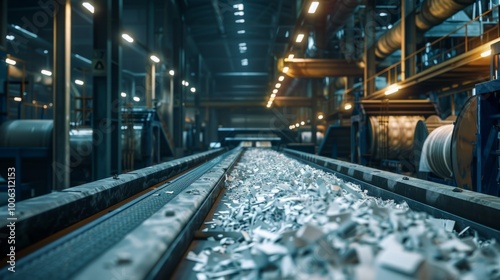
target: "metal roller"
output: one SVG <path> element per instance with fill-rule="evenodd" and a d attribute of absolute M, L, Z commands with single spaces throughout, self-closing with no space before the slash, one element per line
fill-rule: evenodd
<path fill-rule="evenodd" d="M 423 149 L 424 157 L 431 171 L 435 174 L 443 178 L 451 178 L 453 174 L 452 168 L 451 157 L 451 142 L 454 125 L 448 124 L 437 128 L 429 135 L 425 141 Z"/>
<path fill-rule="evenodd" d="M 474 190 L 472 182 L 471 170 L 473 159 L 476 138 L 477 126 L 477 96 L 472 96 L 466 102 L 457 118 L 451 142 L 451 154 L 453 174 L 455 181 L 457 187 Z"/>
<path fill-rule="evenodd" d="M 20 147 L 24 148 L 35 147 L 49 147 L 52 143 L 53 120 L 10 120 L 12 121 L 7 121 L 0 126 L 0 147 Z"/>
<path fill-rule="evenodd" d="M 383 159 L 388 159 L 399 160 L 409 157 L 412 151 L 416 123 L 420 120 L 424 120 L 424 118 L 420 116 L 390 116 L 386 117 L 380 116 L 371 116 L 369 130 L 371 130 L 371 143 L 370 148 L 373 158 L 378 160 Z"/>

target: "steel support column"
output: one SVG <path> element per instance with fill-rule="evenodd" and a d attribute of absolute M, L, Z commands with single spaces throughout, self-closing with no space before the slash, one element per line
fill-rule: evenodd
<path fill-rule="evenodd" d="M 115 21 L 116 13 L 112 10 L 120 7 L 121 0 L 94 1 L 95 9 L 93 24 L 93 44 L 94 48 L 93 65 L 93 117 L 92 121 L 93 135 L 93 180 L 101 179 L 112 175 L 111 162 L 117 158 L 111 158 L 115 152 L 112 152 L 113 148 L 113 144 L 117 146 L 118 143 L 111 143 L 117 140 L 112 137 L 114 126 L 118 123 L 112 116 L 112 111 L 115 110 L 119 113 L 120 105 L 111 103 L 114 98 L 120 94 L 116 89 L 112 88 L 113 80 L 119 78 L 117 73 L 119 66 L 118 60 L 113 62 L 118 56 L 112 51 L 120 49 L 113 46 L 119 43 L 119 32 L 115 33 L 119 27 Z"/>
<path fill-rule="evenodd" d="M 375 17 L 376 13 L 375 6 L 375 0 L 367 0 L 366 3 L 365 13 L 364 40 L 364 61 L 365 65 L 364 70 L 364 96 L 367 96 L 375 91 L 375 81 L 374 76 L 376 73 L 375 54 L 375 50 L 372 46 L 375 41 L 375 31 L 376 21 Z"/>
<path fill-rule="evenodd" d="M 196 151 L 200 151 L 202 147 L 200 139 L 201 133 L 201 120 L 202 116 L 201 111 L 202 110 L 201 105 L 201 97 L 200 97 L 204 89 L 202 86 L 203 85 L 202 72 L 202 57 L 200 53 L 198 56 L 197 77 L 198 77 L 197 86 L 197 90 L 195 93 L 195 131 L 194 147 Z"/>
<path fill-rule="evenodd" d="M 121 34 L 121 24 L 123 0 L 112 0 L 111 21 L 111 61 L 111 75 L 108 81 L 111 85 L 111 93 L 110 91 L 112 108 L 111 113 L 111 174 L 121 174 L 122 168 L 122 141 L 121 137 L 122 117 L 121 111 L 122 107 L 121 97 L 122 85 L 122 48 L 120 42 L 119 34 Z"/>
<path fill-rule="evenodd" d="M 173 135 L 175 147 L 175 156 L 178 157 L 182 156 L 184 152 L 183 134 L 185 123 L 185 117 L 184 94 L 185 88 L 181 83 L 186 75 L 185 70 L 185 44 L 184 23 L 181 18 L 175 18 L 177 28 L 174 29 L 173 35 L 173 62 L 178 74 L 174 76 L 173 92 L 174 100 L 174 108 L 173 112 L 174 120 L 174 133 Z"/>
<path fill-rule="evenodd" d="M 415 1 L 411 0 L 402 0 L 401 3 L 401 23 L 403 34 L 401 44 L 401 80 L 403 81 L 416 73 L 416 57 L 408 57 L 416 51 L 416 46 L 417 36 L 415 23 Z"/>
<path fill-rule="evenodd" d="M 6 38 L 7 32 L 7 23 L 8 25 L 7 18 L 8 17 L 7 10 L 7 0 L 0 0 L 0 51 L 6 51 L 7 49 L 7 42 Z"/>
<path fill-rule="evenodd" d="M 71 0 L 66 0 L 56 12 L 54 18 L 54 29 L 53 44 L 54 48 L 53 63 L 53 93 L 54 115 L 53 144 L 53 190 L 61 190 L 70 187 L 70 157 L 69 134 L 70 108 L 71 67 Z"/>

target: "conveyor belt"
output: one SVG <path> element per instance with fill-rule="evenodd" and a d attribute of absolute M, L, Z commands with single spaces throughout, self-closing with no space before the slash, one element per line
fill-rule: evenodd
<path fill-rule="evenodd" d="M 229 237 L 238 242 L 255 242 L 247 225 L 242 227 L 223 228 L 219 226 L 209 229 L 203 226 L 203 221 L 210 221 L 214 212 L 228 212 L 235 215 L 227 197 L 220 196 L 223 202 L 215 203 L 225 180 L 232 175 L 227 174 L 240 156 L 240 149 L 225 154 L 170 182 L 146 196 L 131 202 L 17 262 L 18 271 L 14 274 L 0 273 L 0 279 L 28 279 L 167 279 L 173 275 L 182 279 L 198 277 L 192 270 L 194 265 L 191 261 L 184 261 L 178 266 L 183 254 L 187 255 L 188 245 L 193 242 L 189 250 L 200 250 L 214 243 L 219 244 L 224 237 Z M 294 176 L 309 176 L 307 172 L 317 172 L 308 167 L 303 170 L 307 164 L 329 173 L 335 173 L 339 178 L 359 185 L 371 195 L 397 201 L 406 201 L 414 210 L 427 212 L 438 218 L 457 220 L 455 230 L 462 230 L 470 235 L 467 227 L 471 226 L 486 238 L 500 237 L 499 231 L 490 224 L 496 219 L 500 204 L 498 199 L 470 192 L 453 192 L 454 188 L 432 183 L 428 185 L 424 181 L 374 169 L 294 151 L 286 150 L 285 154 L 304 162 L 304 167 L 295 164 Z M 249 178 L 262 174 L 275 181 L 268 186 L 270 192 L 279 180 L 289 181 L 287 174 L 278 174 L 275 167 L 249 172 L 245 176 Z M 282 165 L 281 159 L 286 158 L 281 154 L 271 154 L 254 159 L 258 161 L 275 160 L 276 165 Z M 491 213 L 494 217 L 485 217 L 469 213 L 468 218 L 450 209 L 466 207 L 465 212 Z M 350 189 L 349 184 L 335 181 L 349 192 L 349 196 L 360 197 L 365 196 Z M 262 202 L 255 202 L 256 196 L 248 205 L 265 208 L 267 204 L 258 206 Z M 351 230 L 353 223 L 341 226 Z M 300 193 L 296 193 L 295 199 L 300 199 Z M 244 168 L 249 161 L 241 162 Z M 287 218 L 278 212 L 278 217 Z M 244 195 L 235 190 L 238 195 Z"/>
<path fill-rule="evenodd" d="M 6 274 L 4 279 L 48 279 L 68 279 L 89 262 L 93 260 L 119 241 L 127 234 L 160 209 L 171 200 L 215 166 L 225 159 L 227 154 L 214 159 L 170 182 L 143 197 L 133 201 L 109 214 L 91 223 L 19 261 L 17 265 L 20 269 L 14 274 Z"/>

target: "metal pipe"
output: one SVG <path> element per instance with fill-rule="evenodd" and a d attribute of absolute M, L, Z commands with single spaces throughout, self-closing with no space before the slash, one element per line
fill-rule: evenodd
<path fill-rule="evenodd" d="M 331 26 L 329 32 L 332 33 L 334 32 L 343 26 L 347 20 L 349 18 L 360 3 L 360 0 L 341 0 L 337 2 L 335 2 L 335 9 L 331 16 L 330 20 Z"/>
<path fill-rule="evenodd" d="M 473 4 L 476 0 L 425 0 L 416 12 L 415 23 L 417 29 L 417 33 L 423 34 L 434 26 L 438 25 L 448 18 L 469 5 Z M 379 39 L 375 44 L 375 53 L 378 59 L 383 59 L 388 56 L 401 47 L 402 37 L 404 34 L 402 31 L 402 26 L 400 20 L 392 28 L 379 38 Z"/>

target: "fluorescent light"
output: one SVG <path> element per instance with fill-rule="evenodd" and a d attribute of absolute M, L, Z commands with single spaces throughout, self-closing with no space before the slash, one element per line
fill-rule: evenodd
<path fill-rule="evenodd" d="M 5 61 L 5 63 L 12 65 L 16 65 L 17 62 L 16 61 L 9 58 L 6 58 Z"/>
<path fill-rule="evenodd" d="M 243 16 L 244 15 L 244 11 L 237 11 L 233 13 L 235 14 L 233 15 L 238 16 Z"/>
<path fill-rule="evenodd" d="M 268 108 L 270 108 L 272 104 L 269 104 L 269 103 L 265 106 Z"/>
<path fill-rule="evenodd" d="M 188 82 L 184 80 L 183 79 L 181 83 L 183 83 L 181 84 L 187 87 L 188 85 L 189 87 L 189 82 Z"/>
<path fill-rule="evenodd" d="M 385 12 L 381 12 L 380 11 L 379 16 L 383 17 L 384 16 L 385 16 L 389 15 Z"/>
<path fill-rule="evenodd" d="M 235 20 L 235 23 L 243 23 L 246 21 L 243 19 L 239 19 Z"/>
<path fill-rule="evenodd" d="M 121 92 L 121 97 L 126 97 L 127 95 L 127 93 L 123 92 Z"/>
<path fill-rule="evenodd" d="M 278 93 L 278 89 L 275 89 L 271 92 L 275 93 Z"/>
<path fill-rule="evenodd" d="M 276 94 L 274 92 L 272 95 L 271 93 L 271 98 L 275 98 L 276 96 Z"/>
<path fill-rule="evenodd" d="M 160 60 L 157 56 L 153 55 L 151 55 L 150 58 L 153 62 L 158 63 L 160 62 Z"/>
<path fill-rule="evenodd" d="M 285 77 L 283 76 L 279 76 L 278 80 L 281 81 L 283 81 Z"/>
<path fill-rule="evenodd" d="M 241 65 L 243 66 L 247 66 L 248 64 L 248 59 L 244 58 L 246 59 L 242 59 L 241 61 Z"/>
<path fill-rule="evenodd" d="M 386 27 L 389 29 L 390 29 L 394 26 L 391 24 L 390 24 Z"/>
<path fill-rule="evenodd" d="M 134 96 L 133 99 L 135 102 L 139 102 L 140 100 L 141 99 L 137 96 Z"/>
<path fill-rule="evenodd" d="M 175 71 L 173 70 L 169 70 L 169 75 L 174 76 L 175 75 Z"/>
<path fill-rule="evenodd" d="M 10 41 L 14 40 L 15 38 L 15 36 L 13 35 L 8 34 L 10 35 L 6 35 L 6 39 Z"/>
<path fill-rule="evenodd" d="M 246 45 L 246 44 L 244 41 L 243 43 L 239 43 L 239 47 L 245 47 Z"/>
<path fill-rule="evenodd" d="M 94 13 L 94 9 L 93 5 L 88 2 L 83 2 L 82 5 L 84 7 L 90 12 L 93 14 Z"/>
<path fill-rule="evenodd" d="M 321 120 L 325 117 L 321 114 L 319 116 L 318 114 L 318 119 Z"/>
<path fill-rule="evenodd" d="M 193 94 L 194 93 L 196 92 L 196 88 L 195 87 L 191 87 L 190 90 Z"/>
<path fill-rule="evenodd" d="M 288 56 L 288 60 L 292 60 L 294 58 L 294 54 L 289 54 Z"/>
<path fill-rule="evenodd" d="M 481 53 L 480 56 L 482 57 L 486 57 L 491 55 L 491 49 L 486 51 Z"/>
<path fill-rule="evenodd" d="M 276 83 L 275 87 L 278 88 L 282 87 L 281 86 L 281 83 Z"/>
<path fill-rule="evenodd" d="M 303 126 L 304 124 L 305 126 L 305 122 L 303 120 L 300 124 Z"/>
<path fill-rule="evenodd" d="M 391 87 L 390 85 L 386 91 L 385 90 L 385 95 L 389 95 L 394 93 L 398 91 L 399 89 L 400 88 L 396 85 L 391 85 Z"/>
<path fill-rule="evenodd" d="M 134 39 L 129 35 L 125 33 L 123 33 L 122 36 L 122 38 L 126 40 L 127 42 L 132 43 L 134 42 Z"/>
<path fill-rule="evenodd" d="M 244 34 L 247 32 L 244 30 L 238 30 L 237 33 L 240 34 Z"/>
<path fill-rule="evenodd" d="M 353 106 L 349 103 L 347 103 L 346 105 L 345 103 L 344 109 L 347 110 L 351 109 L 352 107 Z"/>
<path fill-rule="evenodd" d="M 44 54 L 48 54 L 50 52 L 48 50 L 44 50 L 43 52 Z"/>
<path fill-rule="evenodd" d="M 296 42 L 298 43 L 302 42 L 302 41 L 304 38 L 304 34 L 300 33 L 301 34 L 298 34 L 296 38 Z"/>
<path fill-rule="evenodd" d="M 13 27 L 21 32 L 34 38 L 38 38 L 39 37 L 35 34 L 17 25 L 12 25 Z"/>
<path fill-rule="evenodd" d="M 300 124 L 298 123 L 296 123 L 295 126 L 295 127 L 299 128 L 297 127 L 300 127 Z"/>
<path fill-rule="evenodd" d="M 234 3 L 233 8 L 237 9 L 241 11 L 244 10 L 244 5 L 242 4 L 235 4 Z"/>
<path fill-rule="evenodd" d="M 308 11 L 309 14 L 314 14 L 316 11 L 319 5 L 319 2 L 317 1 L 313 1 L 313 3 L 312 1 Z"/>
<path fill-rule="evenodd" d="M 285 66 L 282 71 L 283 73 L 287 73 L 289 71 L 289 67 L 287 66 Z"/>
<path fill-rule="evenodd" d="M 84 82 L 81 80 L 76 79 L 75 82 L 75 84 L 80 85 L 84 85 Z"/>
<path fill-rule="evenodd" d="M 21 102 L 22 100 L 22 98 L 20 97 L 14 97 L 14 99 L 13 100 L 17 102 Z"/>
<path fill-rule="evenodd" d="M 78 54 L 73 55 L 76 56 L 74 57 L 88 64 L 92 64 L 92 61 L 89 59 L 82 56 Z"/>
<path fill-rule="evenodd" d="M 41 71 L 41 72 L 43 75 L 50 76 L 52 75 L 52 72 L 44 69 L 42 70 Z"/>

